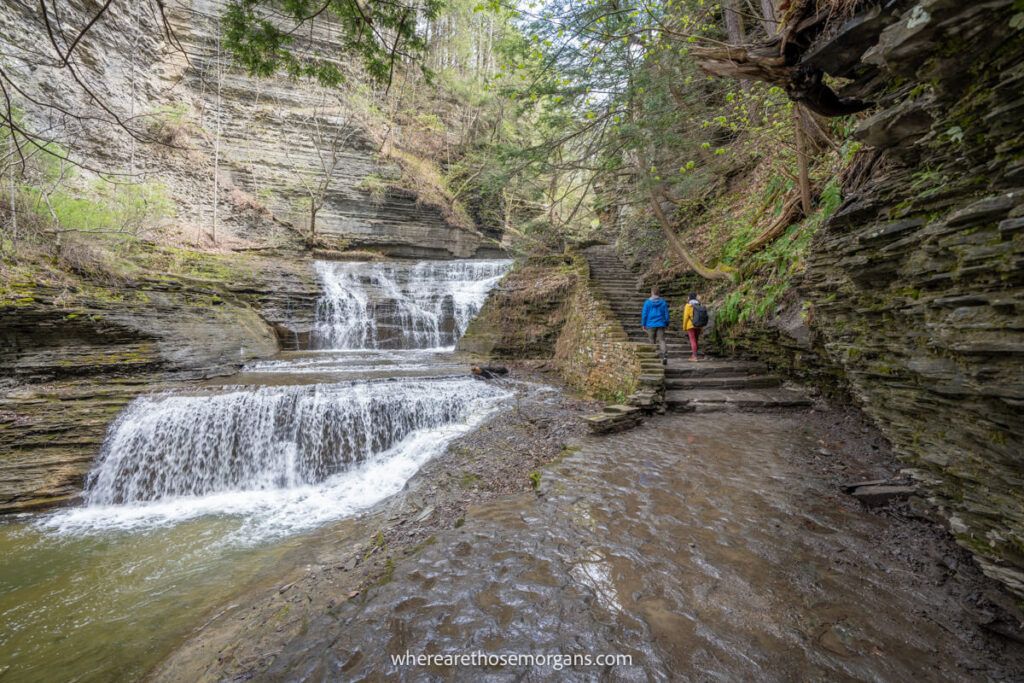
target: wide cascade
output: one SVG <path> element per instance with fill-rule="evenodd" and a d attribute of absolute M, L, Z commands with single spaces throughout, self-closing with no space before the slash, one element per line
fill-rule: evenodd
<path fill-rule="evenodd" d="M 319 484 L 355 465 L 373 461 L 412 433 L 464 421 L 496 395 L 492 388 L 472 380 L 426 380 L 398 382 L 356 382 L 350 384 L 272 387 L 205 396 L 160 396 L 139 399 L 120 417 L 88 482 L 87 498 L 90 503 L 117 504 L 236 490 L 266 490 Z"/>
<path fill-rule="evenodd" d="M 316 383 L 300 377 L 309 367 L 308 358 L 274 361 L 271 366 L 278 375 L 272 386 L 240 386 L 147 396 L 136 399 L 111 427 L 101 453 L 86 483 L 85 501 L 92 507 L 134 505 L 237 493 L 352 490 L 352 477 L 402 478 L 379 488 L 390 493 L 416 469 L 392 466 L 398 460 L 420 463 L 492 410 L 508 394 L 505 390 L 461 376 L 436 376 L 437 369 L 424 364 L 421 376 L 373 377 Z M 319 358 L 328 350 L 335 366 L 357 368 L 376 353 L 380 364 L 395 363 L 407 374 L 410 360 L 438 365 L 437 355 L 423 356 L 423 350 L 446 351 L 452 347 L 509 265 L 507 260 L 408 263 L 314 263 L 325 289 L 318 303 L 312 343 Z"/>

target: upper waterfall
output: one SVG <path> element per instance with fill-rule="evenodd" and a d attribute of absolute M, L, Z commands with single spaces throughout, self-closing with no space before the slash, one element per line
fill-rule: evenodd
<path fill-rule="evenodd" d="M 323 286 L 323 293 L 317 303 L 310 345 L 315 349 L 452 349 L 482 305 L 488 293 L 510 267 L 509 260 L 459 260 L 409 263 L 390 262 L 370 263 L 317 261 L 314 266 Z"/>

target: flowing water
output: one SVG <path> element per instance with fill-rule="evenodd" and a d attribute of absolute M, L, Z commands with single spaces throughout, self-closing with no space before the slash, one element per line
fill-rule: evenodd
<path fill-rule="evenodd" d="M 135 399 L 112 425 L 87 481 L 81 506 L 46 514 L 16 516 L 0 523 L 0 680 L 104 680 L 139 677 L 205 612 L 245 584 L 301 561 L 303 537 L 326 523 L 354 516 L 400 490 L 422 464 L 499 409 L 511 393 L 492 384 L 474 381 L 451 355 L 454 345 L 508 266 L 508 260 L 408 263 L 314 263 L 323 287 L 309 350 L 251 364 L 231 380 Z"/>
<path fill-rule="evenodd" d="M 325 296 L 318 301 L 311 346 L 317 349 L 438 349 L 453 347 L 481 306 L 486 294 L 507 270 L 508 262 L 499 260 L 480 261 L 401 263 L 376 263 L 318 262 L 315 268 L 325 287 Z"/>
<path fill-rule="evenodd" d="M 399 564 L 388 583 L 317 618 L 277 656 L 260 681 L 369 681 L 402 679 L 424 681 L 898 681 L 1022 680 L 1024 649 L 1006 649 L 1001 657 L 979 646 L 979 632 L 956 627 L 971 620 L 969 608 L 938 586 L 940 574 L 925 569 L 936 557 L 892 558 L 901 543 L 888 519 L 861 509 L 805 464 L 822 436 L 798 417 L 775 414 L 723 413 L 665 416 L 623 434 L 586 439 L 579 450 L 543 469 L 540 492 L 502 497 L 471 508 L 462 527 L 440 534 L 434 544 Z M 483 666 L 402 664 L 405 655 L 474 656 L 549 655 L 547 663 L 506 662 Z M 595 666 L 567 657 L 628 656 L 616 666 Z"/>

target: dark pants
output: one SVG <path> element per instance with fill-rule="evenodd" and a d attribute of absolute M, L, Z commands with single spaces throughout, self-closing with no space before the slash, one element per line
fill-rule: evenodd
<path fill-rule="evenodd" d="M 653 327 L 647 328 L 647 332 L 652 344 L 659 346 L 660 350 L 660 355 L 663 359 L 667 357 L 667 351 L 665 331 L 665 327 Z"/>

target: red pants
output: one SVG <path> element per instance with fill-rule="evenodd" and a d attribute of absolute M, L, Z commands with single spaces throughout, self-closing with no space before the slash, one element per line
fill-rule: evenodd
<path fill-rule="evenodd" d="M 700 335 L 701 328 L 692 328 L 687 331 L 692 352 L 692 355 L 696 356 L 698 351 L 698 339 Z"/>

